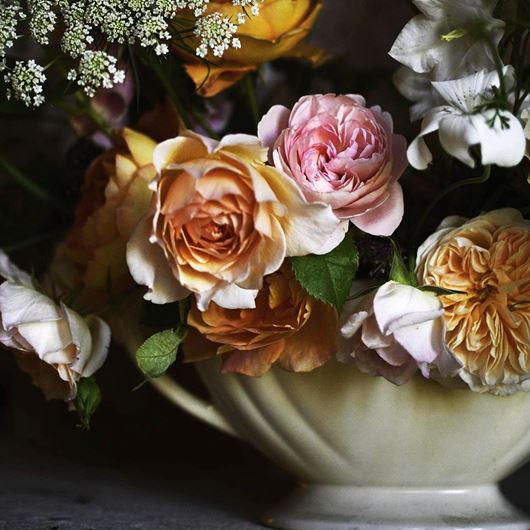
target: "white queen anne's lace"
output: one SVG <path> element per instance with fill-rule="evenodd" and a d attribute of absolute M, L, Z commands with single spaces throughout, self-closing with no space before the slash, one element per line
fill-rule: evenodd
<path fill-rule="evenodd" d="M 68 73 L 68 79 L 76 81 L 91 98 L 99 88 L 111 88 L 117 83 L 123 82 L 125 74 L 116 68 L 117 60 L 107 50 L 122 46 L 138 46 L 152 50 L 157 56 L 169 53 L 170 43 L 178 29 L 172 23 L 181 10 L 188 10 L 187 19 L 193 14 L 195 27 L 187 34 L 199 40 L 195 50 L 198 56 L 204 58 L 210 53 L 219 59 L 229 47 L 240 48 L 242 42 L 235 36 L 238 26 L 244 23 L 248 16 L 258 16 L 259 4 L 264 0 L 232 0 L 232 5 L 242 9 L 233 19 L 208 9 L 210 0 L 26 0 L 0 0 L 0 70 L 7 69 L 9 96 L 19 100 L 30 106 L 36 106 L 44 101 L 42 94 L 43 73 L 35 62 L 27 63 L 16 63 L 10 68 L 6 54 L 21 33 L 18 23 L 27 18 L 30 33 L 34 41 L 41 45 L 51 45 L 51 34 L 58 29 L 63 31 L 59 34 L 61 49 L 68 57 L 77 60 L 77 65 Z M 21 88 L 29 90 L 26 95 Z M 36 97 L 35 86 L 39 91 Z M 29 80 L 36 81 L 33 86 Z"/>

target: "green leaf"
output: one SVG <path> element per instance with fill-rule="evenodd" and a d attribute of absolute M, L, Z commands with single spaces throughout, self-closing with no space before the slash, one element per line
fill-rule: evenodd
<path fill-rule="evenodd" d="M 310 295 L 317 299 L 335 307 L 339 313 L 347 299 L 359 265 L 359 254 L 352 236 L 348 233 L 342 243 L 328 254 L 322 256 L 310 255 L 291 259 L 292 266 L 297 280 Z"/>
<path fill-rule="evenodd" d="M 155 334 L 146 340 L 138 350 L 136 354 L 136 358 L 137 364 L 140 369 L 147 377 L 156 378 L 164 374 L 171 365 L 176 361 L 178 349 L 186 334 L 186 326 L 180 325 L 175 329 L 169 329 Z"/>
<path fill-rule="evenodd" d="M 417 280 L 414 272 L 408 269 L 404 261 L 400 250 L 397 244 L 390 237 L 393 253 L 392 251 L 391 265 L 389 279 L 398 283 L 415 287 L 417 287 Z"/>
<path fill-rule="evenodd" d="M 80 417 L 82 427 L 87 430 L 90 428 L 90 419 L 98 407 L 101 401 L 101 392 L 99 387 L 94 378 L 94 377 L 80 379 L 77 389 L 77 395 L 74 401 L 74 405 Z"/>

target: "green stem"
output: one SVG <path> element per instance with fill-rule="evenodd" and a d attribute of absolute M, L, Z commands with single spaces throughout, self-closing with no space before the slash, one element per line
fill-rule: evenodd
<path fill-rule="evenodd" d="M 190 123 L 181 101 L 176 92 L 172 83 L 167 78 L 162 68 L 160 63 L 157 61 L 152 61 L 150 65 L 152 69 L 155 73 L 163 86 L 167 92 L 170 99 L 174 105 L 186 128 L 190 129 Z"/>
<path fill-rule="evenodd" d="M 411 245 L 415 245 L 426 221 L 430 216 L 435 208 L 443 199 L 456 190 L 465 186 L 485 183 L 489 178 L 491 174 L 491 166 L 484 166 L 484 172 L 479 176 L 462 180 L 454 183 L 441 192 L 429 205 L 420 219 L 411 241 Z"/>
<path fill-rule="evenodd" d="M 37 235 L 11 245 L 4 246 L 0 245 L 0 246 L 7 254 L 12 253 L 32 247 L 46 240 L 53 239 L 57 236 L 64 233 L 62 229 L 57 231 L 53 231 L 45 234 Z"/>
<path fill-rule="evenodd" d="M 252 79 L 252 75 L 248 74 L 243 81 L 243 86 L 244 90 L 247 100 L 247 102 L 256 126 L 259 124 L 261 118 L 258 105 L 255 91 L 255 87 Z"/>
<path fill-rule="evenodd" d="M 56 210 L 69 213 L 69 211 L 63 204 L 63 203 L 50 193 L 32 180 L 17 168 L 1 157 L 0 158 L 0 169 L 3 169 L 12 179 L 17 184 L 42 202 L 55 208 Z"/>
<path fill-rule="evenodd" d="M 484 39 L 493 56 L 496 68 L 499 78 L 499 85 L 501 92 L 501 94 L 505 99 L 507 95 L 506 85 L 503 72 L 504 66 L 495 43 L 489 34 L 484 36 Z"/>

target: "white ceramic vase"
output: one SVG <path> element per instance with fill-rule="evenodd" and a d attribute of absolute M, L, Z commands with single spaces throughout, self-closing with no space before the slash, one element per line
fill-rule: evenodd
<path fill-rule="evenodd" d="M 383 379 L 365 376 L 352 366 L 333 362 L 308 374 L 292 374 L 276 368 L 260 378 L 221 374 L 218 359 L 197 364 L 197 368 L 213 399 L 213 404 L 206 403 L 193 396 L 168 377 L 155 380 L 154 385 L 176 404 L 218 428 L 243 438 L 299 479 L 300 487 L 292 496 L 261 519 L 268 525 L 283 530 L 369 530 L 455 529 L 530 530 L 530 519 L 511 506 L 500 494 L 496 483 L 524 463 L 530 455 L 530 395 L 522 393 L 507 397 L 477 394 L 464 390 L 452 390 L 418 377 L 399 388 Z"/>

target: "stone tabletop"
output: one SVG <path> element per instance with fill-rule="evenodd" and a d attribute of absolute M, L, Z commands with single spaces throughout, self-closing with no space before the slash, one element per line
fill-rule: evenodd
<path fill-rule="evenodd" d="M 2 456 L 9 455 L 0 465 L 0 530 L 257 530 L 264 527 L 257 523 L 258 517 L 272 502 L 276 488 L 284 489 L 283 478 L 263 469 L 193 469 L 183 463 L 182 472 L 171 479 L 158 469 L 129 469 L 106 467 L 87 467 L 83 464 L 56 460 L 44 462 L 36 455 L 28 455 L 18 450 L 14 452 L 3 447 Z"/>

